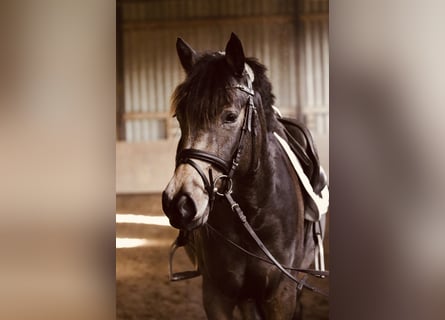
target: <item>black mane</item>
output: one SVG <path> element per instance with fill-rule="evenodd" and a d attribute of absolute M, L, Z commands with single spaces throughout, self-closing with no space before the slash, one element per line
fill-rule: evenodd
<path fill-rule="evenodd" d="M 180 114 L 186 118 L 186 122 L 191 126 L 195 128 L 208 128 L 211 124 L 213 119 L 221 112 L 223 108 L 229 104 L 240 104 L 245 103 L 245 100 L 241 99 L 238 91 L 225 89 L 235 83 L 236 79 L 228 65 L 223 54 L 219 53 L 204 53 L 200 57 L 183 83 L 178 86 L 175 91 L 172 98 L 172 111 L 176 114 Z M 246 58 L 246 63 L 252 68 L 255 78 L 253 84 L 254 91 L 261 95 L 261 103 L 266 114 L 266 119 L 270 119 L 273 112 L 272 107 L 276 97 L 272 94 L 272 86 L 265 74 L 267 68 L 255 58 Z"/>

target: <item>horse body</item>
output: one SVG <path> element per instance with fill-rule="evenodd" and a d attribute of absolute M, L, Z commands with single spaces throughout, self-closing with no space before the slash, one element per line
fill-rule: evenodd
<path fill-rule="evenodd" d="M 218 53 L 199 55 L 184 42 L 178 38 L 177 49 L 182 64 L 187 73 L 187 79 L 175 92 L 176 113 L 181 126 L 182 137 L 178 145 L 178 156 L 184 150 L 204 150 L 212 159 L 178 160 L 175 174 L 163 193 L 163 208 L 172 225 L 187 232 L 187 250 L 190 256 L 197 260 L 203 279 L 203 300 L 208 319 L 232 319 L 234 307 L 238 306 L 246 319 L 292 319 L 295 315 L 297 296 L 296 284 L 288 279 L 274 266 L 246 255 L 226 242 L 221 235 L 240 245 L 251 252 L 261 256 L 261 251 L 243 227 L 238 217 L 223 197 L 212 198 L 212 190 L 206 185 L 212 182 L 212 170 L 222 173 L 215 165 L 212 156 L 229 162 L 237 152 L 236 146 L 242 145 L 238 167 L 231 178 L 233 185 L 233 194 L 255 232 L 276 259 L 284 265 L 307 268 L 314 258 L 314 242 L 312 237 L 305 237 L 306 231 L 302 190 L 289 161 L 282 151 L 272 132 L 284 135 L 282 126 L 272 112 L 273 97 L 270 84 L 264 74 L 265 68 L 254 60 L 245 58 L 240 40 L 233 33 L 224 54 Z M 248 114 L 245 102 L 248 95 L 233 88 L 249 81 L 249 75 L 245 72 L 246 64 L 253 70 L 255 78 L 253 82 L 255 114 Z M 247 138 L 242 135 L 243 125 L 249 117 L 254 117 L 255 127 Z"/>
<path fill-rule="evenodd" d="M 290 319 L 294 312 L 296 300 L 296 289 L 295 284 L 284 278 L 279 270 L 274 266 L 246 256 L 235 248 L 231 247 L 223 240 L 204 227 L 196 230 L 197 235 L 194 239 L 192 246 L 198 246 L 197 254 L 199 261 L 199 265 L 203 275 L 204 289 L 203 293 L 207 313 L 210 318 L 221 319 L 229 319 L 235 305 L 242 305 L 253 301 L 259 312 L 269 319 L 273 315 L 282 315 L 284 319 Z M 235 195 L 240 195 L 237 199 L 244 211 L 249 222 L 263 242 L 277 259 L 285 265 L 301 265 L 303 254 L 303 245 L 304 225 L 303 216 L 294 213 L 303 212 L 301 189 L 292 180 L 287 167 L 278 165 L 276 172 L 272 175 L 260 174 L 249 183 L 247 179 L 234 180 L 234 185 L 242 185 L 233 191 Z M 238 219 L 224 200 L 220 199 L 221 203 L 215 204 L 215 209 L 209 218 L 208 223 L 218 228 L 221 233 L 250 251 L 262 255 L 257 246 L 243 228 Z M 268 157 L 283 161 L 281 155 L 269 150 Z M 262 199 L 248 195 L 257 194 L 259 189 L 268 193 L 261 192 Z M 270 144 L 273 150 L 280 146 Z"/>

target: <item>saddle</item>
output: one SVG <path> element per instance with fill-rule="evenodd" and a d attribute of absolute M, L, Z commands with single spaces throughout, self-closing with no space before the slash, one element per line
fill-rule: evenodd
<path fill-rule="evenodd" d="M 321 192 L 327 184 L 327 178 L 325 173 L 320 168 L 320 163 L 318 153 L 311 134 L 309 130 L 300 122 L 295 119 L 278 116 L 278 120 L 283 124 L 285 132 L 289 145 L 301 164 L 305 174 L 309 179 L 315 193 L 321 196 Z"/>
<path fill-rule="evenodd" d="M 324 257 L 322 221 L 323 216 L 326 212 L 321 210 L 322 206 L 316 205 L 314 201 L 314 193 L 321 198 L 328 202 L 327 177 L 321 167 L 317 151 L 311 134 L 305 125 L 294 119 L 282 117 L 278 109 L 274 107 L 278 120 L 283 124 L 285 134 L 287 139 L 287 144 L 290 148 L 289 152 L 293 153 L 300 164 L 303 171 L 301 174 L 306 176 L 314 192 L 308 192 L 308 188 L 303 194 L 305 206 L 305 224 L 308 228 L 308 233 L 306 233 L 305 238 L 312 236 L 315 242 L 315 252 L 314 261 L 316 270 L 325 271 Z M 302 177 L 298 172 L 295 163 L 292 164 L 296 170 L 301 182 Z M 293 157 L 287 153 L 288 158 Z M 279 141 L 282 145 L 286 143 Z"/>

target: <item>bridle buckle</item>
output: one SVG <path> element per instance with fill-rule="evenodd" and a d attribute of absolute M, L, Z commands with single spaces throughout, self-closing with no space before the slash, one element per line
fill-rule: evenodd
<path fill-rule="evenodd" d="M 214 193 L 215 193 L 220 196 L 224 196 L 226 193 L 231 194 L 232 192 L 233 184 L 232 180 L 229 176 L 225 175 L 220 175 L 215 179 L 213 183 L 214 189 L 213 188 Z"/>

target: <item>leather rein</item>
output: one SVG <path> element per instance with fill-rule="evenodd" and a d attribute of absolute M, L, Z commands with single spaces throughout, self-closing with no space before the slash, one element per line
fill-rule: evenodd
<path fill-rule="evenodd" d="M 248 94 L 248 99 L 246 105 L 246 110 L 240 135 L 239 140 L 231 161 L 225 161 L 217 156 L 204 151 L 191 148 L 182 150 L 176 157 L 176 166 L 183 164 L 189 164 L 196 170 L 203 180 L 204 186 L 209 196 L 209 203 L 210 211 L 212 210 L 216 195 L 225 197 L 229 204 L 233 212 L 237 214 L 243 226 L 267 258 L 259 256 L 249 251 L 227 238 L 208 223 L 207 227 L 229 244 L 232 245 L 246 254 L 265 262 L 274 265 L 288 278 L 297 284 L 298 291 L 305 288 L 322 295 L 327 296 L 327 294 L 321 290 L 306 283 L 307 275 L 312 275 L 318 277 L 324 278 L 329 275 L 329 271 L 322 271 L 318 270 L 297 268 L 284 266 L 277 261 L 254 231 L 239 205 L 232 197 L 233 176 L 238 166 L 244 147 L 244 141 L 249 133 L 254 137 L 257 118 L 257 110 L 253 102 L 254 92 L 252 88 L 252 82 L 248 74 L 247 86 L 239 84 L 231 86 L 226 89 L 238 89 Z M 177 273 L 173 273 L 172 268 L 172 263 L 173 255 L 177 248 L 185 244 L 180 235 L 172 246 L 170 254 L 170 280 L 173 281 L 181 280 L 201 275 L 199 270 Z M 220 170 L 223 174 L 214 179 L 211 167 L 209 169 L 209 179 L 206 175 L 203 170 L 193 159 L 206 162 Z M 304 278 L 298 279 L 291 274 L 288 270 L 306 273 Z"/>

